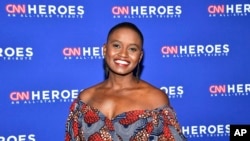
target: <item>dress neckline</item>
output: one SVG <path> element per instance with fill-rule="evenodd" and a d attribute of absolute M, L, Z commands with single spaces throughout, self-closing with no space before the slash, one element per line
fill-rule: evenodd
<path fill-rule="evenodd" d="M 109 120 L 112 121 L 118 118 L 119 117 L 124 115 L 128 113 L 135 112 L 145 112 L 143 113 L 152 112 L 159 112 L 163 110 L 164 109 L 169 109 L 174 110 L 171 107 L 165 104 L 161 106 L 155 108 L 151 110 L 145 109 L 139 109 L 131 110 L 123 112 L 120 113 L 111 118 L 111 119 L 107 117 L 104 113 L 97 108 L 88 104 L 79 98 L 75 99 L 82 104 L 86 105 L 87 106 L 93 110 L 97 111 L 100 115 Z"/>

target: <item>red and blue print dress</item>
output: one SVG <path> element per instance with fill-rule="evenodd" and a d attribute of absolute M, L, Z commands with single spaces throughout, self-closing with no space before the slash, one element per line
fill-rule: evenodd
<path fill-rule="evenodd" d="M 164 106 L 157 108 L 153 110 L 136 110 L 125 112 L 116 116 L 116 117 L 111 120 L 104 116 L 104 114 L 97 109 L 88 105 L 79 99 L 79 98 L 75 99 L 70 108 L 70 112 L 67 121 L 66 126 L 66 130 L 65 141 L 184 141 L 186 140 L 181 131 L 180 126 L 176 118 L 176 115 L 172 108 L 168 106 Z"/>

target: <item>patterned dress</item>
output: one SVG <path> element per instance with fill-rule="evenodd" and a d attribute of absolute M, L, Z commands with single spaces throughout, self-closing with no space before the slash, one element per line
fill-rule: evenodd
<path fill-rule="evenodd" d="M 97 109 L 85 103 L 78 98 L 75 99 L 70 108 L 70 112 L 67 121 L 66 126 L 66 130 L 65 141 L 184 141 L 186 140 L 181 131 L 180 127 L 176 118 L 176 115 L 172 108 L 168 106 L 164 106 L 157 108 L 153 110 L 135 110 L 122 113 L 117 116 L 111 120 L 107 118 L 104 114 Z"/>

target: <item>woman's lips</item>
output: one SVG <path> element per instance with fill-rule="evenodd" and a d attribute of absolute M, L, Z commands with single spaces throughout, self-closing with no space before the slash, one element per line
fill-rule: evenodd
<path fill-rule="evenodd" d="M 115 60 L 115 63 L 123 65 L 129 65 L 129 62 L 128 61 L 120 60 Z"/>

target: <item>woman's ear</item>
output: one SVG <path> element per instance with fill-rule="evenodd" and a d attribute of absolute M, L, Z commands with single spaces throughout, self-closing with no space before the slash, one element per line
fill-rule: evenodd
<path fill-rule="evenodd" d="M 139 59 L 139 63 L 140 63 L 143 57 L 143 51 L 141 51 L 140 58 Z"/>
<path fill-rule="evenodd" d="M 104 43 L 102 48 L 103 54 L 104 57 L 106 54 L 106 44 Z"/>

